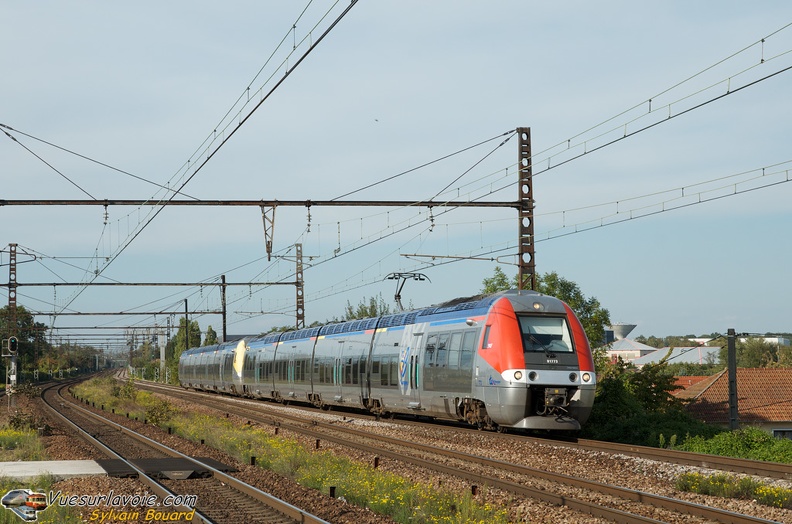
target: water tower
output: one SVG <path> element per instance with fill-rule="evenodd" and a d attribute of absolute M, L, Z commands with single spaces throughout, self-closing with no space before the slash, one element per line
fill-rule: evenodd
<path fill-rule="evenodd" d="M 627 336 L 637 325 L 633 324 L 620 324 L 611 325 L 611 330 L 613 331 L 615 339 L 620 340 L 626 338 Z"/>

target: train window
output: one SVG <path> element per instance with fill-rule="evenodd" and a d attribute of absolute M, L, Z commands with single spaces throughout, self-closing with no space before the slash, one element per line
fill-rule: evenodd
<path fill-rule="evenodd" d="M 452 369 L 458 369 L 459 365 L 459 356 L 461 347 L 461 343 L 463 336 L 463 332 L 456 332 L 452 333 L 450 342 L 449 346 L 448 367 Z"/>
<path fill-rule="evenodd" d="M 435 365 L 435 357 L 436 359 L 435 351 L 437 347 L 438 341 L 438 334 L 433 334 L 428 336 L 425 350 L 426 354 L 425 358 L 426 362 L 426 366 L 430 367 Z"/>
<path fill-rule="evenodd" d="M 447 358 L 448 344 L 450 337 L 450 333 L 444 333 L 439 335 L 439 337 L 436 354 L 435 366 L 440 367 L 447 367 Z"/>
<path fill-rule="evenodd" d="M 519 322 L 523 337 L 524 351 L 551 352 L 572 352 L 573 348 L 570 334 L 565 317 L 542 317 L 522 315 L 518 315 Z"/>
<path fill-rule="evenodd" d="M 390 366 L 389 359 L 383 357 L 382 367 L 381 365 L 380 384 L 382 386 L 389 386 L 389 374 Z"/>
<path fill-rule="evenodd" d="M 352 359 L 350 358 L 345 359 L 343 375 L 343 382 L 341 383 L 348 384 L 352 384 Z"/>
<path fill-rule="evenodd" d="M 487 325 L 485 328 L 484 337 L 483 335 L 481 349 L 488 349 L 489 345 L 488 341 L 491 327 L 491 325 Z"/>
<path fill-rule="evenodd" d="M 391 365 L 390 382 L 391 386 L 399 386 L 400 382 L 401 365 L 398 357 L 393 357 L 391 360 Z"/>

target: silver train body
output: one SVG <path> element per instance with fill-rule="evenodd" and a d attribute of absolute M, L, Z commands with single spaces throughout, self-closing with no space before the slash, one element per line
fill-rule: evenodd
<path fill-rule="evenodd" d="M 594 398 L 596 378 L 589 342 L 577 317 L 563 301 L 531 291 L 513 291 L 453 301 L 439 306 L 391 315 L 270 334 L 217 345 L 192 348 L 182 353 L 179 364 L 179 380 L 182 387 L 284 402 L 306 402 L 325 409 L 335 406 L 361 408 L 377 415 L 408 414 L 464 421 L 482 428 L 504 430 L 508 428 L 551 430 L 578 430 L 589 416 Z"/>

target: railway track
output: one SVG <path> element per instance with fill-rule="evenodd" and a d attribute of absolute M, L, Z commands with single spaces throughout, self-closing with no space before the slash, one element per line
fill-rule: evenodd
<path fill-rule="evenodd" d="M 674 498 L 575 477 L 518 464 L 496 460 L 475 454 L 413 442 L 403 436 L 393 437 L 321 420 L 308 420 L 287 410 L 263 413 L 264 403 L 203 393 L 187 392 L 179 388 L 145 384 L 146 389 L 159 390 L 170 396 L 195 401 L 197 393 L 202 405 L 229 412 L 257 423 L 291 430 L 312 439 L 334 442 L 338 445 L 355 448 L 366 454 L 409 462 L 417 466 L 467 480 L 474 484 L 491 486 L 520 497 L 525 497 L 563 506 L 611 521 L 635 523 L 654 522 L 719 522 L 739 524 L 775 522 L 762 518 Z M 487 438 L 515 438 L 515 435 L 487 434 Z M 449 428 L 449 442 L 454 433 Z M 595 498 L 586 494 L 596 492 Z"/>
<path fill-rule="evenodd" d="M 136 476 L 157 497 L 150 502 L 187 501 L 187 505 L 148 505 L 140 509 L 141 516 L 151 511 L 161 511 L 158 521 L 179 515 L 179 521 L 214 523 L 274 523 L 281 524 L 302 523 L 327 524 L 323 520 L 235 478 L 218 468 L 218 464 L 190 457 L 84 408 L 63 392 L 70 384 L 47 387 L 42 393 L 42 399 L 51 412 L 112 461 L 111 468 L 124 471 L 123 475 Z M 161 464 L 182 469 L 163 471 Z M 142 464 L 155 464 L 154 474 Z M 175 467 L 171 461 L 175 458 L 180 465 Z M 189 463 L 185 471 L 183 463 Z M 202 473 L 194 479 L 196 472 Z"/>

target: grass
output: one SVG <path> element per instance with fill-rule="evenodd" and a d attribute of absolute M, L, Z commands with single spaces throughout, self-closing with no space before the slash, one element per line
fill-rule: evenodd
<path fill-rule="evenodd" d="M 685 473 L 678 477 L 676 483 L 677 490 L 729 498 L 752 500 L 764 505 L 781 508 L 792 509 L 792 490 L 769 485 L 755 480 L 749 477 L 740 477 L 724 474 L 705 475 L 697 473 Z"/>
<path fill-rule="evenodd" d="M 0 461 L 5 462 L 47 460 L 46 454 L 43 446 L 37 435 L 37 431 L 30 429 L 24 429 L 2 428 L 0 431 Z"/>
<path fill-rule="evenodd" d="M 391 517 L 395 522 L 412 523 L 490 523 L 509 522 L 506 510 L 479 503 L 469 494 L 450 493 L 428 484 L 414 482 L 397 475 L 375 469 L 369 465 L 356 462 L 328 451 L 311 451 L 298 441 L 274 436 L 262 429 L 252 426 L 239 427 L 224 419 L 202 415 L 176 415 L 168 424 L 176 434 L 194 441 L 204 440 L 205 444 L 225 452 L 241 461 L 249 463 L 253 455 L 257 465 L 291 479 L 306 487 L 329 493 L 331 487 L 335 487 L 335 495 L 351 503 Z"/>
<path fill-rule="evenodd" d="M 196 442 L 203 440 L 206 445 L 222 451 L 247 464 L 255 455 L 256 465 L 293 480 L 306 487 L 326 493 L 334 486 L 336 497 L 342 497 L 351 503 L 391 517 L 395 522 L 416 524 L 425 523 L 509 523 L 507 511 L 480 503 L 470 494 L 451 493 L 429 484 L 418 483 L 326 451 L 319 452 L 308 449 L 298 441 L 275 436 L 260 428 L 248 425 L 240 427 L 223 418 L 178 412 L 168 403 L 146 392 L 130 391 L 131 386 L 120 387 L 113 380 L 94 379 L 74 388 L 75 396 L 87 399 L 98 407 L 100 403 L 122 415 L 128 412 L 132 416 L 146 416 L 148 421 L 171 429 L 173 433 Z"/>

